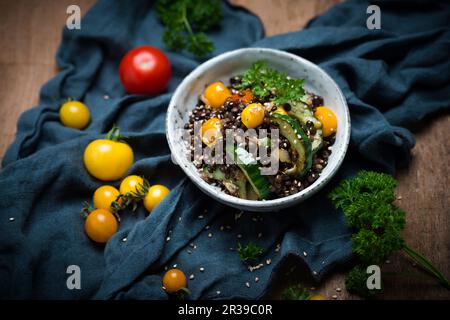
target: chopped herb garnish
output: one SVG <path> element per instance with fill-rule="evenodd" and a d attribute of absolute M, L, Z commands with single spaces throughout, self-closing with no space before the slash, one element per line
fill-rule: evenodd
<path fill-rule="evenodd" d="M 305 94 L 304 85 L 304 79 L 292 79 L 286 74 L 270 68 L 267 66 L 267 62 L 263 61 L 257 61 L 243 74 L 241 82 L 236 85 L 238 89 L 243 89 L 247 88 L 251 89 L 254 95 L 261 99 L 267 98 L 277 104 L 282 104 L 302 100 Z"/>
<path fill-rule="evenodd" d="M 239 256 L 241 261 L 244 262 L 257 259 L 264 251 L 265 250 L 261 247 L 251 242 L 250 241 L 247 245 L 243 246 L 239 243 L 238 246 L 238 250 Z"/>
<path fill-rule="evenodd" d="M 201 58 L 214 50 L 214 45 L 204 32 L 208 31 L 219 25 L 223 17 L 222 12 L 222 3 L 218 0 L 159 0 L 155 3 L 158 16 L 165 27 L 163 35 L 163 40 L 167 47 L 172 50 L 180 51 L 185 49 L 197 57 Z"/>
<path fill-rule="evenodd" d="M 300 285 L 292 285 L 283 291 L 281 296 L 283 300 L 308 300 L 310 296 L 310 293 L 307 289 Z"/>

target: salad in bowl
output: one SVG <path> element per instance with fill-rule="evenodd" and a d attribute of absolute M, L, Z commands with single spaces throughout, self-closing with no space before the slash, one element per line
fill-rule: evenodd
<path fill-rule="evenodd" d="M 220 81 L 207 84 L 195 107 L 190 113 L 185 128 L 191 135 L 189 148 L 193 162 L 204 180 L 211 185 L 220 187 L 221 191 L 233 196 L 250 200 L 265 200 L 285 197 L 296 193 L 306 188 L 317 180 L 323 170 L 327 165 L 337 129 L 337 118 L 333 111 L 326 107 L 322 97 L 304 89 L 304 79 L 292 79 L 287 75 L 269 67 L 266 61 L 255 61 L 244 73 L 231 77 L 226 85 Z M 250 151 L 263 149 L 268 160 L 272 152 L 277 154 L 272 160 L 277 162 L 273 171 L 265 170 L 266 174 L 261 170 L 267 165 L 259 153 Z M 210 153 L 203 152 L 195 154 L 196 140 L 201 142 L 204 149 L 212 149 Z M 235 145 L 231 146 L 224 144 L 227 134 L 233 135 Z M 220 143 L 221 157 L 211 161 L 216 156 L 215 149 Z M 275 129 L 277 132 L 277 144 L 273 143 L 272 139 Z M 265 134 L 260 135 L 262 129 Z"/>
<path fill-rule="evenodd" d="M 350 137 L 350 117 L 344 96 L 334 81 L 318 66 L 300 57 L 282 51 L 262 48 L 246 48 L 225 53 L 209 60 L 198 67 L 185 78 L 176 90 L 169 105 L 166 120 L 166 134 L 174 161 L 202 191 L 221 202 L 236 208 L 251 211 L 276 211 L 302 201 L 316 192 L 334 175 L 344 158 Z"/>

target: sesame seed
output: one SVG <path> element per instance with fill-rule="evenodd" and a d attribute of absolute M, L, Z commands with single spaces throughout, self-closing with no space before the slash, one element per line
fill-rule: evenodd
<path fill-rule="evenodd" d="M 317 288 L 314 287 L 310 287 L 310 290 L 313 291 Z"/>
<path fill-rule="evenodd" d="M 257 277 L 255 277 L 255 282 L 258 282 L 259 280 L 259 278 Z"/>
<path fill-rule="evenodd" d="M 10 222 L 15 221 L 15 218 L 14 217 L 10 217 L 9 220 Z"/>
<path fill-rule="evenodd" d="M 177 264 L 175 264 L 174 263 L 173 268 L 177 268 Z"/>
<path fill-rule="evenodd" d="M 166 238 L 166 242 L 168 242 L 172 239 L 169 237 L 168 237 Z"/>
<path fill-rule="evenodd" d="M 267 265 L 270 265 L 272 260 L 271 259 L 267 259 L 266 262 Z"/>
<path fill-rule="evenodd" d="M 200 272 L 204 272 L 205 269 L 202 267 L 199 268 Z"/>
<path fill-rule="evenodd" d="M 125 236 L 123 239 L 122 237 L 122 242 L 126 242 L 127 240 L 127 238 Z"/>
<path fill-rule="evenodd" d="M 250 284 L 251 283 L 247 282 L 245 284 L 247 288 L 250 288 Z"/>
<path fill-rule="evenodd" d="M 230 246 L 229 250 L 232 251 L 235 249 L 231 247 Z"/>
<path fill-rule="evenodd" d="M 251 219 L 255 222 L 257 222 L 258 221 L 256 217 L 254 217 Z"/>
<path fill-rule="evenodd" d="M 180 216 L 178 220 L 181 221 L 182 219 Z"/>
<path fill-rule="evenodd" d="M 227 230 L 231 230 L 231 226 L 227 225 L 226 228 Z"/>
<path fill-rule="evenodd" d="M 195 278 L 194 274 L 191 274 L 189 277 L 190 280 L 193 280 Z"/>
<path fill-rule="evenodd" d="M 205 225 L 205 230 L 207 230 L 211 227 L 208 225 L 206 227 Z"/>
<path fill-rule="evenodd" d="M 337 292 L 341 292 L 343 290 L 339 287 L 337 287 L 336 290 Z"/>
<path fill-rule="evenodd" d="M 167 265 L 166 267 L 165 265 L 164 270 L 167 271 L 168 269 Z"/>
<path fill-rule="evenodd" d="M 197 249 L 197 247 L 198 246 L 194 245 L 193 249 Z"/>
<path fill-rule="evenodd" d="M 192 251 L 191 250 L 187 250 L 188 255 L 189 254 L 192 254 Z"/>
<path fill-rule="evenodd" d="M 203 215 L 199 215 L 198 218 L 199 219 L 203 219 L 205 217 Z"/>
<path fill-rule="evenodd" d="M 397 199 L 398 200 L 402 200 L 402 196 L 398 196 Z"/>
<path fill-rule="evenodd" d="M 212 238 L 213 234 L 212 236 L 212 233 L 209 233 L 208 236 L 210 238 Z"/>
<path fill-rule="evenodd" d="M 220 230 L 223 231 L 224 229 L 224 227 L 222 226 L 220 226 Z"/>
<path fill-rule="evenodd" d="M 335 300 L 338 298 L 337 295 L 333 295 L 332 298 Z"/>
<path fill-rule="evenodd" d="M 221 294 L 221 291 L 216 291 L 216 294 L 219 295 Z"/>
<path fill-rule="evenodd" d="M 238 239 L 242 238 L 242 234 L 237 234 L 237 238 L 240 238 Z"/>
<path fill-rule="evenodd" d="M 386 264 L 390 264 L 391 263 L 390 260 L 386 260 Z"/>
<path fill-rule="evenodd" d="M 258 238 L 261 238 L 262 237 L 262 233 L 258 233 Z"/>
<path fill-rule="evenodd" d="M 248 266 L 248 270 L 251 272 L 254 272 L 252 271 L 257 270 L 264 266 L 265 265 L 261 263 L 255 266 Z"/>
<path fill-rule="evenodd" d="M 313 274 L 315 275 L 319 274 L 315 271 L 313 271 Z"/>
<path fill-rule="evenodd" d="M 106 100 L 110 99 L 109 95 L 104 95 L 103 99 L 104 98 Z"/>

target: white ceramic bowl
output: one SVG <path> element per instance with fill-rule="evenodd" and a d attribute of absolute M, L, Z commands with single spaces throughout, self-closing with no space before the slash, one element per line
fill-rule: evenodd
<path fill-rule="evenodd" d="M 336 172 L 343 161 L 348 145 L 350 137 L 350 117 L 346 101 L 340 89 L 330 76 L 318 66 L 309 61 L 292 54 L 282 51 L 264 48 L 244 48 L 222 54 L 207 61 L 198 67 L 187 76 L 177 88 L 170 102 L 166 118 L 166 135 L 174 162 L 180 165 L 189 178 L 204 192 L 218 201 L 233 207 L 248 211 L 276 211 L 294 205 L 311 196 L 324 186 Z M 186 146 L 181 137 L 183 126 L 188 120 L 188 114 L 196 105 L 199 96 L 207 84 L 217 81 L 222 81 L 227 84 L 231 77 L 243 73 L 256 60 L 264 60 L 268 62 L 269 66 L 286 73 L 292 77 L 305 79 L 305 88 L 323 97 L 326 106 L 332 109 L 338 118 L 338 128 L 336 138 L 328 163 L 317 180 L 311 185 L 298 193 L 279 199 L 259 201 L 242 199 L 224 193 L 217 187 L 211 185 L 204 181 L 195 167 L 186 155 L 187 151 Z"/>

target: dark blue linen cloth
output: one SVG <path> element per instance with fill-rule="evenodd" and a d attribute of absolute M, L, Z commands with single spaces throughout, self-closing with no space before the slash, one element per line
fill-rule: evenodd
<path fill-rule="evenodd" d="M 56 59 L 62 71 L 42 88 L 39 105 L 23 114 L 19 120 L 17 138 L 5 154 L 0 179 L 0 298 L 75 299 L 86 298 L 109 299 L 167 299 L 161 287 L 161 277 L 166 266 L 176 265 L 193 278 L 189 283 L 190 299 L 259 298 L 264 295 L 277 266 L 289 255 L 299 256 L 309 268 L 313 277 L 319 280 L 329 268 L 351 257 L 351 241 L 341 213 L 333 208 L 325 196 L 342 178 L 354 174 L 364 167 L 394 173 L 397 166 L 407 164 L 414 139 L 407 127 L 417 124 L 433 113 L 449 108 L 450 77 L 449 46 L 450 6 L 429 1 L 426 5 L 419 2 L 384 1 L 379 3 L 381 10 L 381 30 L 366 29 L 366 1 L 352 1 L 341 4 L 310 22 L 305 30 L 264 39 L 261 22 L 247 11 L 224 4 L 224 20 L 220 29 L 209 33 L 217 47 L 213 55 L 241 47 L 270 47 L 292 52 L 321 65 L 339 84 L 348 101 L 352 119 L 352 136 L 347 158 L 333 181 L 321 192 L 302 204 L 281 212 L 262 214 L 243 213 L 217 203 L 200 192 L 170 160 L 170 152 L 166 143 L 164 123 L 165 113 L 171 94 L 182 79 L 200 63 L 188 55 L 167 51 L 161 41 L 162 27 L 155 17 L 151 1 L 112 1 L 100 0 L 83 18 L 80 30 L 66 30 Z M 104 135 L 114 123 L 118 125 L 135 151 L 136 160 L 129 173 L 146 176 L 152 184 L 161 183 L 173 189 L 168 197 L 148 216 L 142 206 L 135 213 L 123 212 L 119 231 L 105 247 L 92 243 L 85 235 L 79 212 L 83 201 L 88 200 L 101 182 L 91 177 L 84 168 L 82 158 L 85 146 L 92 140 Z M 130 48 L 143 44 L 155 45 L 166 51 L 173 67 L 173 74 L 167 93 L 152 97 L 126 94 L 120 83 L 117 70 L 121 58 Z M 58 112 L 61 101 L 68 97 L 83 100 L 91 110 L 92 120 L 87 129 L 80 131 L 64 127 L 59 123 Z M 240 261 L 235 248 L 250 241 L 266 248 L 260 260 L 265 266 L 250 273 Z M 81 290 L 69 290 L 66 285 L 68 265 L 78 265 L 81 270 Z"/>

